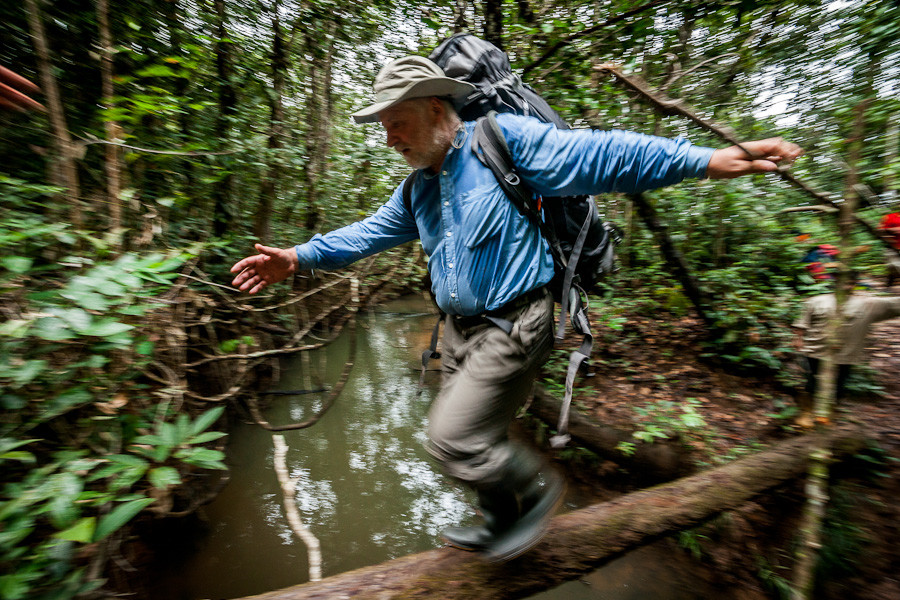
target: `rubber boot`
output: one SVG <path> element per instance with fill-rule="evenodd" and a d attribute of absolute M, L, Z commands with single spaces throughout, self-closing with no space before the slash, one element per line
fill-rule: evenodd
<path fill-rule="evenodd" d="M 545 470 L 538 476 L 533 478 L 525 485 L 520 497 L 521 514 L 515 522 L 497 535 L 485 548 L 485 558 L 492 562 L 506 562 L 526 552 L 539 542 L 543 536 L 551 518 L 562 501 L 565 493 L 565 482 L 561 475 L 551 470 Z"/>
<path fill-rule="evenodd" d="M 443 539 L 451 546 L 468 551 L 482 552 L 493 543 L 495 539 L 517 521 L 519 514 L 519 506 L 518 501 L 514 493 L 500 486 L 493 486 L 479 491 L 478 495 L 480 508 L 484 521 L 483 525 L 464 527 L 451 527 L 444 530 L 441 534 Z"/>

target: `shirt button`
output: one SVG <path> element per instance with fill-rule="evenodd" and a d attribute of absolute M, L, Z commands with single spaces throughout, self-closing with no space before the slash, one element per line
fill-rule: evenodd
<path fill-rule="evenodd" d="M 451 298 L 455 298 L 456 296 L 456 294 L 455 293 L 451 293 L 450 296 Z"/>
<path fill-rule="evenodd" d="M 444 204 L 444 206 L 449 206 L 450 202 L 449 204 L 449 201 L 445 201 Z"/>
<path fill-rule="evenodd" d="M 442 175 L 444 175 L 444 176 L 448 175 L 448 173 L 445 169 L 443 172 L 442 170 Z"/>
<path fill-rule="evenodd" d="M 453 263 L 449 263 L 448 268 L 452 269 L 454 266 L 454 264 Z"/>
<path fill-rule="evenodd" d="M 452 232 L 448 231 L 446 234 L 446 237 L 450 237 L 452 236 Z"/>

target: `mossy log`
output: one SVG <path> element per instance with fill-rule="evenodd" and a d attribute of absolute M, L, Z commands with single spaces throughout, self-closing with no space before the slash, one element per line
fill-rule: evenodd
<path fill-rule="evenodd" d="M 659 483 L 691 474 L 696 469 L 688 451 L 676 441 L 661 440 L 651 444 L 637 443 L 634 452 L 626 456 L 618 447 L 621 442 L 635 442 L 631 432 L 600 423 L 572 410 L 569 416 L 569 433 L 573 439 L 570 445 L 581 445 L 593 451 L 603 458 L 610 460 L 626 468 L 635 475 L 635 480 L 643 484 Z M 533 416 L 555 427 L 560 411 L 561 402 L 538 387 L 528 410 Z"/>
<path fill-rule="evenodd" d="M 576 578 L 633 549 L 674 532 L 694 527 L 719 513 L 735 509 L 757 496 L 806 473 L 808 453 L 822 444 L 831 447 L 836 459 L 861 451 L 865 443 L 862 433 L 855 429 L 836 429 L 828 433 L 807 435 L 782 442 L 771 449 L 705 472 L 620 497 L 613 501 L 595 505 L 554 518 L 546 536 L 532 551 L 506 564 L 489 564 L 473 554 L 449 548 L 435 549 L 337 575 L 319 581 L 253 596 L 253 600 L 337 599 L 341 598 L 475 600 L 498 600 L 522 598 Z"/>

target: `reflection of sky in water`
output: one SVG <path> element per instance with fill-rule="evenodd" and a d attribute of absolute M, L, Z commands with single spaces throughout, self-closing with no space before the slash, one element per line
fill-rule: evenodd
<path fill-rule="evenodd" d="M 362 319 L 368 326 L 359 328 L 356 364 L 342 394 L 321 421 L 307 429 L 282 433 L 289 448 L 286 458 L 288 471 L 295 480 L 296 503 L 305 524 L 320 539 L 325 576 L 440 546 L 439 531 L 473 516 L 464 493 L 442 475 L 425 449 L 428 406 L 437 386 L 438 373 L 428 374 L 429 388 L 417 397 L 420 352 L 429 344 L 433 316 L 412 317 L 394 314 Z M 251 595 L 307 581 L 308 567 L 305 545 L 293 534 L 285 516 L 282 493 L 272 465 L 272 434 L 256 426 L 240 425 L 230 437 L 228 461 L 232 469 L 232 481 L 207 511 L 210 527 L 196 555 L 172 566 L 171 586 L 158 596 L 173 600 Z M 306 362 L 295 356 L 284 363 L 278 390 L 308 389 L 310 380 L 334 385 L 349 354 L 346 334 L 325 350 L 327 362 L 312 354 Z M 273 396 L 264 417 L 274 425 L 306 420 L 320 409 L 326 395 L 307 394 L 294 396 Z"/>

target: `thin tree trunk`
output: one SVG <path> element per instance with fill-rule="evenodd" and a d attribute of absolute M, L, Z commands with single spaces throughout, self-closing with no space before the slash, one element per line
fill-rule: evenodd
<path fill-rule="evenodd" d="M 653 235 L 668 267 L 681 284 L 687 296 L 691 301 L 698 315 L 710 330 L 714 327 L 714 321 L 708 312 L 712 307 L 712 303 L 696 279 L 691 273 L 683 256 L 669 236 L 667 227 L 659 219 L 655 209 L 642 193 L 629 195 L 645 225 Z"/>
<path fill-rule="evenodd" d="M 484 0 L 483 5 L 484 16 L 483 33 L 485 40 L 492 43 L 502 50 L 503 48 L 503 41 L 502 37 L 503 31 L 503 25 L 502 0 Z"/>
<path fill-rule="evenodd" d="M 273 81 L 273 88 L 270 98 L 270 121 L 267 145 L 268 151 L 267 167 L 261 182 L 259 200 L 255 217 L 253 232 L 258 239 L 265 240 L 270 236 L 271 219 L 282 171 L 280 151 L 283 147 L 284 126 L 283 92 L 286 79 L 287 63 L 286 45 L 280 21 L 280 2 L 276 0 L 273 10 L 273 42 L 271 58 L 271 66 Z"/>
<path fill-rule="evenodd" d="M 807 458 L 811 448 L 827 445 L 833 448 L 835 456 L 850 456 L 862 449 L 866 441 L 857 429 L 790 439 L 771 449 L 706 472 L 641 491 L 554 518 L 544 539 L 533 549 L 513 562 L 499 565 L 487 563 L 472 553 L 446 548 L 432 550 L 326 578 L 319 582 L 305 584 L 253 596 L 251 600 L 292 600 L 336 598 L 475 600 L 508 600 L 527 597 L 585 574 L 631 550 L 654 541 L 668 534 L 695 527 L 722 512 L 734 510 L 756 497 L 802 475 L 807 467 Z"/>
<path fill-rule="evenodd" d="M 309 231 L 314 231 L 318 228 L 321 217 L 321 202 L 322 184 L 327 171 L 331 142 L 333 103 L 332 84 L 334 53 L 334 36 L 337 26 L 336 22 L 330 21 L 322 26 L 326 27 L 324 41 L 321 32 L 308 32 L 305 41 L 308 52 L 317 58 L 310 67 L 310 91 L 307 103 L 307 125 L 309 145 L 308 149 L 309 159 L 304 170 L 305 182 L 305 214 L 304 227 Z"/>
<path fill-rule="evenodd" d="M 827 351 L 817 375 L 814 403 L 814 413 L 817 423 L 826 427 L 830 426 L 836 395 L 835 375 L 838 368 L 836 358 L 841 349 L 843 325 L 846 318 L 842 309 L 852 292 L 844 284 L 848 276 L 852 240 L 851 235 L 858 198 L 856 187 L 858 183 L 858 168 L 865 131 L 865 114 L 871 101 L 872 79 L 870 75 L 864 88 L 865 99 L 855 107 L 855 119 L 847 156 L 848 170 L 845 184 L 844 201 L 841 206 L 839 219 L 840 241 L 840 270 L 835 288 L 835 313 L 830 316 L 826 330 L 828 344 Z M 830 448 L 822 444 L 811 452 L 806 488 L 807 500 L 802 517 L 793 584 L 792 600 L 813 600 L 815 592 L 815 569 L 821 545 L 822 527 L 829 498 L 828 492 L 829 470 L 832 457 Z M 869 76 L 874 70 L 874 64 L 870 63 Z"/>
<path fill-rule="evenodd" d="M 116 143 L 119 138 L 120 127 L 117 122 L 105 116 L 104 125 L 107 141 L 111 143 L 105 145 L 105 167 L 107 190 L 106 196 L 109 209 L 109 227 L 114 233 L 122 228 L 122 204 L 120 199 L 121 177 L 120 147 Z M 109 11 L 108 0 L 97 0 L 97 13 L 101 47 L 101 56 L 100 60 L 103 103 L 104 109 L 109 110 L 114 108 L 114 95 L 113 76 L 114 72 L 113 55 L 113 44 L 109 24 Z"/>
<path fill-rule="evenodd" d="M 51 167 L 51 183 L 66 188 L 66 198 L 69 208 L 69 220 L 76 229 L 83 228 L 83 222 L 79 182 L 75 157 L 75 149 L 68 131 L 63 107 L 57 82 L 52 73 L 50 52 L 37 0 L 25 0 L 28 16 L 28 21 L 37 57 L 37 62 L 43 90 L 45 95 L 48 114 L 53 132 L 51 137 L 53 152 Z"/>
<path fill-rule="evenodd" d="M 468 4 L 467 0 L 455 0 L 453 22 L 454 23 L 453 32 L 458 33 L 468 30 L 468 24 L 466 14 Z"/>
<path fill-rule="evenodd" d="M 215 35 L 217 40 L 215 49 L 218 86 L 218 100 L 219 108 L 215 123 L 215 134 L 221 146 L 227 142 L 231 126 L 229 121 L 236 111 L 236 93 L 232 82 L 233 72 L 233 43 L 229 41 L 226 25 L 227 17 L 224 0 L 214 0 L 216 30 Z M 213 233 L 220 238 L 230 229 L 236 213 L 234 184 L 234 176 L 226 166 L 226 175 L 214 184 L 212 192 L 213 202 Z"/>
<path fill-rule="evenodd" d="M 178 0 L 166 0 L 163 4 L 163 8 L 168 31 L 172 56 L 180 60 L 186 54 L 183 44 L 183 40 L 185 36 L 184 14 Z M 176 97 L 180 99 L 183 104 L 178 114 L 178 120 L 180 132 L 180 143 L 185 144 L 193 137 L 191 133 L 194 110 L 190 108 L 187 97 L 190 80 L 185 77 L 174 77 L 173 82 L 173 90 Z M 187 197 L 194 198 L 199 195 L 194 188 L 196 179 L 195 166 L 191 158 L 186 157 L 178 162 L 178 169 L 184 180 L 183 189 Z M 191 203 L 192 209 L 197 210 L 197 203 Z M 226 141 L 219 137 L 220 143 Z"/>

